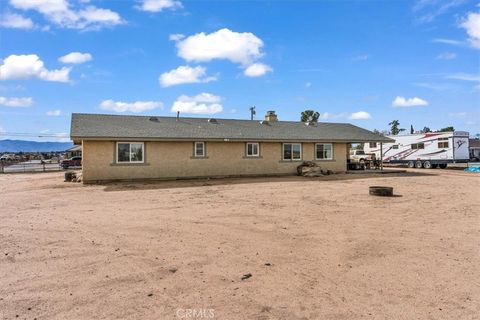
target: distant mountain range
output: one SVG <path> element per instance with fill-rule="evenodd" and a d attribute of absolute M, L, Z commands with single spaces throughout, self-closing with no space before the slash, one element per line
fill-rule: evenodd
<path fill-rule="evenodd" d="M 19 152 L 42 152 L 63 151 L 73 146 L 73 143 L 69 142 L 42 142 L 22 140 L 10 140 L 0 140 L 0 153 L 10 152 L 14 153 Z"/>

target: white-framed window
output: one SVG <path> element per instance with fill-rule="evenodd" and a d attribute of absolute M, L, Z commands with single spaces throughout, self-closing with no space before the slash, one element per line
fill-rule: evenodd
<path fill-rule="evenodd" d="M 302 147 L 301 143 L 284 143 L 283 146 L 283 160 L 298 161 L 302 159 Z"/>
<path fill-rule="evenodd" d="M 259 143 L 252 142 L 248 142 L 247 144 L 246 142 L 246 156 L 249 157 L 258 157 L 260 156 L 260 152 L 259 150 L 260 148 Z"/>
<path fill-rule="evenodd" d="M 377 148 L 377 143 L 375 142 L 370 142 L 369 145 L 370 148 Z"/>
<path fill-rule="evenodd" d="M 399 145 L 392 145 L 392 149 L 399 149 Z"/>
<path fill-rule="evenodd" d="M 144 163 L 144 142 L 117 142 L 116 147 L 117 154 L 116 158 L 118 163 Z"/>
<path fill-rule="evenodd" d="M 195 142 L 194 145 L 194 157 L 205 157 L 205 142 Z"/>
<path fill-rule="evenodd" d="M 333 158 L 333 145 L 330 143 L 319 143 L 315 144 L 315 156 L 316 160 L 332 160 Z"/>

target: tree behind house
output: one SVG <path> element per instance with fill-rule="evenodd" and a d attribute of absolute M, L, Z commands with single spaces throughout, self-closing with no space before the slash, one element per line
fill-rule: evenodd
<path fill-rule="evenodd" d="M 393 121 L 389 123 L 389 125 L 391 128 L 391 134 L 393 135 L 397 135 L 401 132 L 406 130 L 404 129 L 399 128 L 400 124 L 399 120 L 393 120 Z"/>
<path fill-rule="evenodd" d="M 449 127 L 442 128 L 437 131 L 439 132 L 453 132 L 455 131 L 453 126 L 447 126 Z"/>
<path fill-rule="evenodd" d="M 320 113 L 313 110 L 306 110 L 301 113 L 301 122 L 308 122 L 317 123 L 320 116 Z"/>

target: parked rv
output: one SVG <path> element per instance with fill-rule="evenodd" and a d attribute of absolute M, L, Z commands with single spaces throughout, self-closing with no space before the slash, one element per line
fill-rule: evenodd
<path fill-rule="evenodd" d="M 0 157 L 0 161 L 14 161 L 16 159 L 14 154 L 5 154 Z"/>
<path fill-rule="evenodd" d="M 411 168 L 446 168 L 449 163 L 460 163 L 469 161 L 469 133 L 457 131 L 455 132 L 443 132 L 423 133 L 404 135 L 392 135 L 388 137 L 396 141 L 393 143 L 383 143 L 383 161 L 386 163 L 401 163 L 406 164 Z M 365 143 L 364 150 L 366 154 L 374 153 L 380 159 L 380 144 L 374 143 Z"/>

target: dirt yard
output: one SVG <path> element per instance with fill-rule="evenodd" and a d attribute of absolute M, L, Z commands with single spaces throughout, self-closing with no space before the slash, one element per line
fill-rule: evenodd
<path fill-rule="evenodd" d="M 298 177 L 87 185 L 63 182 L 62 173 L 0 175 L 0 319 L 289 319 L 479 319 L 480 312 L 480 174 L 436 169 L 389 175 L 337 175 L 333 177 L 307 179 Z M 370 185 L 392 185 L 397 197 L 385 198 L 368 196 Z M 242 280 L 244 274 L 251 274 L 250 278 Z"/>

